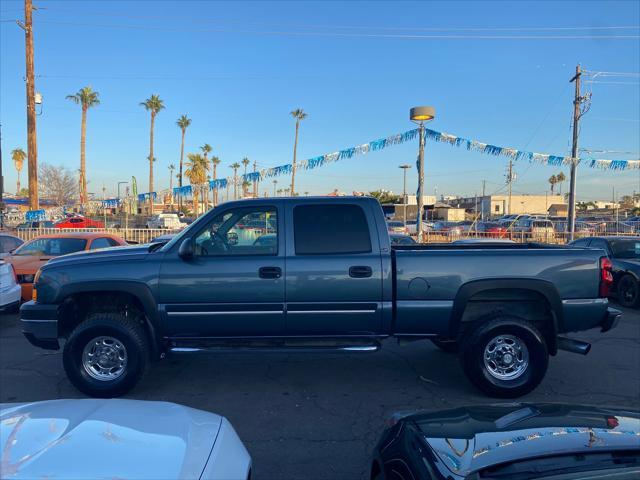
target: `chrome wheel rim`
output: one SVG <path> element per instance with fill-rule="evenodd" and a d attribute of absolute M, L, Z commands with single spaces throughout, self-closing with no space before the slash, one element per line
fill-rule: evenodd
<path fill-rule="evenodd" d="M 529 361 L 529 354 L 526 344 L 518 337 L 511 335 L 498 335 L 488 342 L 484 350 L 484 363 L 485 367 L 491 376 L 499 380 L 513 380 L 518 378 L 525 372 L 528 367 Z"/>
<path fill-rule="evenodd" d="M 82 356 L 82 365 L 87 374 L 93 378 L 100 381 L 112 381 L 123 375 L 126 369 L 127 363 L 127 352 L 123 343 L 114 337 L 106 336 L 99 336 L 88 342 L 83 351 Z"/>

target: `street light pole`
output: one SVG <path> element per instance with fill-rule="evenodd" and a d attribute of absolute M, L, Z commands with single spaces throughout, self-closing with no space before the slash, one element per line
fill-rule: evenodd
<path fill-rule="evenodd" d="M 403 221 L 406 225 L 407 209 L 407 202 L 406 185 L 406 181 L 407 169 L 411 168 L 411 166 L 407 164 L 404 164 L 399 166 L 399 168 L 403 169 Z"/>
<path fill-rule="evenodd" d="M 422 212 L 424 205 L 423 197 L 424 187 L 424 155 L 425 131 L 424 122 L 429 121 L 435 118 L 435 108 L 427 106 L 413 107 L 410 111 L 410 120 L 419 124 L 419 139 L 418 170 L 418 180 L 417 203 L 418 211 L 416 228 L 417 230 L 417 239 L 419 243 L 422 242 Z"/>

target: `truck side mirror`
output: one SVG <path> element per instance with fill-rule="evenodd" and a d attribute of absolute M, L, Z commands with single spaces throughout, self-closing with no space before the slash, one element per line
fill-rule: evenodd
<path fill-rule="evenodd" d="M 185 238 L 180 245 L 178 252 L 178 255 L 183 259 L 188 259 L 193 258 L 194 254 L 194 247 L 192 238 Z"/>

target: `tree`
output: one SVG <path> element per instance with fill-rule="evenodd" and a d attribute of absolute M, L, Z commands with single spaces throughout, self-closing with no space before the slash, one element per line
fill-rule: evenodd
<path fill-rule="evenodd" d="M 148 158 L 150 171 L 149 176 L 149 183 L 150 213 L 153 213 L 153 198 L 152 193 L 154 188 L 153 165 L 153 161 L 155 160 L 154 153 L 154 131 L 155 117 L 161 110 L 165 108 L 164 102 L 160 99 L 159 95 L 153 94 L 147 99 L 139 104 L 150 112 L 150 145 Z"/>
<path fill-rule="evenodd" d="M 559 185 L 560 185 L 559 194 L 562 195 L 562 187 L 563 183 L 566 179 L 566 177 L 563 172 L 561 172 L 556 175 L 556 180 Z"/>
<path fill-rule="evenodd" d="M 199 215 L 199 192 L 202 188 L 202 186 L 206 181 L 209 166 L 208 162 L 201 154 L 191 153 L 187 155 L 186 169 L 184 174 L 190 181 L 192 188 L 194 211 L 195 215 Z"/>
<path fill-rule="evenodd" d="M 239 163 L 236 162 L 231 165 L 231 167 L 234 171 L 234 200 L 238 199 L 237 198 L 237 186 L 238 182 L 237 177 L 237 171 L 240 167 Z"/>
<path fill-rule="evenodd" d="M 216 156 L 212 156 L 211 160 L 212 164 L 213 172 L 213 181 L 217 180 L 217 167 L 221 162 L 221 160 Z M 214 209 L 217 205 L 218 201 L 218 189 L 216 186 L 213 190 L 213 205 Z"/>
<path fill-rule="evenodd" d="M 16 191 L 16 196 L 21 197 L 29 197 L 29 192 L 28 188 L 22 187 L 17 193 Z"/>
<path fill-rule="evenodd" d="M 71 172 L 62 166 L 53 166 L 42 162 L 39 167 L 38 178 L 39 176 L 39 194 L 44 198 L 51 200 L 59 207 L 69 204 L 73 202 L 78 192 L 78 182 Z"/>
<path fill-rule="evenodd" d="M 204 158 L 207 163 L 208 161 L 208 155 L 212 150 L 212 146 L 207 143 L 203 144 L 200 148 L 203 153 Z M 205 205 L 208 205 L 208 191 L 205 192 L 207 192 L 205 198 Z"/>
<path fill-rule="evenodd" d="M 551 190 L 551 195 L 553 195 L 555 186 L 558 182 L 557 177 L 554 175 L 552 175 L 548 180 L 549 184 L 550 182 Z"/>
<path fill-rule="evenodd" d="M 191 124 L 191 119 L 188 118 L 187 115 L 183 114 L 178 119 L 175 124 L 180 128 L 181 132 L 181 148 L 179 168 L 178 178 L 179 182 L 179 187 L 183 187 L 183 180 L 182 182 L 183 171 L 184 145 L 186 130 Z"/>
<path fill-rule="evenodd" d="M 79 180 L 80 186 L 80 204 L 83 205 L 87 200 L 86 160 L 86 122 L 88 109 L 100 104 L 99 93 L 92 90 L 90 86 L 81 88 L 76 94 L 66 96 L 66 99 L 73 101 L 77 105 L 81 105 L 81 110 L 82 114 L 81 119 L 80 159 L 80 176 Z"/>
<path fill-rule="evenodd" d="M 384 190 L 378 190 L 376 191 L 369 192 L 369 196 L 376 198 L 381 204 L 398 203 L 400 199 L 400 195 L 395 195 L 388 191 Z"/>
<path fill-rule="evenodd" d="M 242 181 L 243 193 L 243 197 L 247 197 L 248 191 L 249 182 L 246 181 L 247 169 L 248 165 L 249 165 L 250 161 L 246 156 L 245 158 L 243 158 L 241 162 L 244 167 L 243 182 Z M 245 181 L 247 184 L 245 187 Z"/>
<path fill-rule="evenodd" d="M 23 167 L 24 162 L 27 157 L 27 155 L 22 148 L 15 148 L 11 153 L 11 157 L 14 163 L 14 166 L 17 172 L 17 177 L 16 196 L 21 189 L 20 182 L 20 174 Z"/>
<path fill-rule="evenodd" d="M 289 113 L 296 119 L 295 128 L 295 135 L 293 156 L 292 171 L 291 185 L 290 189 L 292 196 L 295 191 L 295 181 L 296 165 L 297 149 L 298 139 L 299 125 L 301 121 L 305 119 L 309 115 L 299 108 Z"/>

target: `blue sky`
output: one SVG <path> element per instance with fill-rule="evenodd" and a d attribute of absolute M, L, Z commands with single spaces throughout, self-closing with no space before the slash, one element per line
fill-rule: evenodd
<path fill-rule="evenodd" d="M 526 2 L 218 2 L 37 1 L 40 10 L 34 13 L 36 88 L 44 97 L 43 113 L 38 117 L 38 161 L 79 168 L 80 109 L 64 98 L 88 84 L 100 93 L 102 104 L 89 112 L 87 142 L 89 192 L 116 192 L 116 183 L 137 176 L 140 192 L 147 191 L 149 115 L 138 104 L 154 92 L 167 104 L 156 120 L 156 190 L 168 187 L 168 165 L 179 161 L 180 133 L 174 122 L 184 112 L 194 120 L 185 137 L 187 153 L 208 141 L 222 160 L 222 176 L 232 173 L 228 166 L 246 156 L 265 168 L 291 162 L 294 124 L 288 112 L 300 106 L 310 115 L 301 126 L 298 158 L 307 158 L 410 129 L 409 107 L 424 104 L 436 106 L 438 118 L 429 127 L 499 145 L 561 155 L 570 153 L 573 85 L 568 82 L 578 61 L 589 71 L 640 72 L 640 39 L 610 38 L 614 35 L 639 35 L 640 5 L 637 1 Z M 592 107 L 582 120 L 581 148 L 633 152 L 597 154 L 600 158 L 640 158 L 640 80 L 637 76 L 600 79 L 618 83 L 591 83 Z M 6 191 L 14 191 L 16 174 L 8 153 L 17 146 L 27 149 L 24 98 L 24 33 L 11 19 L 22 18 L 22 1 L 3 0 L 0 9 L 0 115 Z M 384 189 L 402 191 L 401 163 L 415 163 L 416 141 L 300 174 L 296 181 L 298 190 L 321 194 L 337 188 L 343 191 Z M 427 143 L 426 192 L 474 195 L 486 179 L 487 192 L 504 191 L 505 159 Z M 611 198 L 613 185 L 620 195 L 640 190 L 640 172 L 606 172 L 582 169 L 579 176 L 578 199 Z M 543 193 L 550 187 L 546 180 L 560 168 L 518 163 L 514 193 Z M 608 38 L 478 38 L 490 36 L 586 36 L 607 36 Z M 415 190 L 416 176 L 413 168 L 408 177 L 410 191 Z M 21 178 L 26 185 L 26 167 Z"/>

